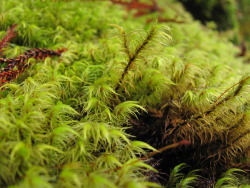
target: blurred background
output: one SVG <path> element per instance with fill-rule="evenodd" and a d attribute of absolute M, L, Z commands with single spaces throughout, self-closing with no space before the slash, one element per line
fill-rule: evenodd
<path fill-rule="evenodd" d="M 194 18 L 200 20 L 204 25 L 208 24 L 212 22 L 216 23 L 216 29 L 222 32 L 229 37 L 232 42 L 239 46 L 240 50 L 239 56 L 244 57 L 246 62 L 250 64 L 250 53 L 249 55 L 250 47 L 250 0 L 179 0 L 190 13 L 192 14 Z"/>
<path fill-rule="evenodd" d="M 239 19 L 240 25 L 240 34 L 244 40 L 248 41 L 248 47 L 250 47 L 250 16 L 250 1 L 248 0 L 238 0 L 238 5 L 239 7 L 238 14 L 237 14 Z"/>

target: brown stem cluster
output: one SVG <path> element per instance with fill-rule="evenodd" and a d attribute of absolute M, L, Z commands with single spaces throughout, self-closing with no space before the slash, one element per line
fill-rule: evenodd
<path fill-rule="evenodd" d="M 156 0 L 151 0 L 151 2 L 150 4 L 142 2 L 141 2 L 138 0 L 131 0 L 128 2 L 129 1 L 119 0 L 109 0 L 114 4 L 118 4 L 123 6 L 126 7 L 127 11 L 130 11 L 135 10 L 134 17 L 140 17 L 151 13 L 158 12 L 164 12 L 164 8 L 163 10 L 158 4 Z M 158 17 L 158 22 L 168 22 L 181 23 L 179 24 L 185 23 L 185 22 L 181 20 L 177 20 L 177 16 L 178 17 L 176 14 L 175 18 L 168 18 Z M 154 19 L 149 19 L 148 18 L 147 23 L 155 21 Z"/>
<path fill-rule="evenodd" d="M 128 62 L 121 76 L 115 89 L 115 91 L 119 91 L 118 90 L 122 84 L 125 77 L 130 69 L 132 65 L 138 57 L 143 50 L 148 44 L 152 39 L 154 37 L 155 29 L 154 27 L 153 27 L 144 40 L 140 46 L 139 45 L 132 56 L 130 52 L 130 51 L 126 43 L 126 37 L 123 38 L 124 42 L 124 47 L 126 51 L 129 58 Z M 125 33 L 124 35 L 125 36 Z"/>
<path fill-rule="evenodd" d="M 138 11 L 133 15 L 136 17 L 142 16 L 146 14 L 158 11 L 160 12 L 163 10 L 161 9 L 160 9 L 156 1 L 157 0 L 152 0 L 150 4 L 139 2 L 139 0 L 133 0 L 129 2 L 126 2 L 122 0 L 111 0 L 111 2 L 115 4 L 119 4 L 127 7 L 125 8 L 129 11 L 134 9 Z"/>
<path fill-rule="evenodd" d="M 7 31 L 7 33 L 4 38 L 0 41 L 0 56 L 3 56 L 3 52 L 6 50 L 2 49 L 8 47 L 8 43 L 12 40 L 11 39 L 15 37 L 16 35 L 15 29 L 17 25 L 13 25 L 9 27 Z"/>
<path fill-rule="evenodd" d="M 24 71 L 28 66 L 27 60 L 31 58 L 40 59 L 44 60 L 46 57 L 59 56 L 64 52 L 67 50 L 65 49 L 52 50 L 46 49 L 31 49 L 24 52 L 24 55 L 21 55 L 15 58 L 0 58 L 0 65 L 3 64 L 7 64 L 7 66 L 1 69 L 0 72 L 0 86 L 1 86 L 5 83 L 17 78 L 20 73 L 24 72 Z"/>

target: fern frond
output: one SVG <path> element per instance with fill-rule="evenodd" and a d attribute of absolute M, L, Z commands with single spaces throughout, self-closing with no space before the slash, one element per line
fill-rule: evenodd
<path fill-rule="evenodd" d="M 187 167 L 187 165 L 183 163 L 178 165 L 171 171 L 171 172 L 167 185 L 167 187 L 178 187 L 182 188 L 187 187 L 193 187 L 194 183 L 197 181 L 199 176 L 195 174 L 199 171 L 198 170 L 194 170 L 190 172 L 186 175 L 180 172 L 181 171 Z"/>
<path fill-rule="evenodd" d="M 235 169 L 230 169 L 224 173 L 220 179 L 216 182 L 215 187 L 216 188 L 231 187 L 231 186 L 233 187 L 237 187 L 241 185 L 241 183 L 239 177 L 246 172 L 242 171 L 244 170 L 237 169 L 233 168 Z"/>
<path fill-rule="evenodd" d="M 184 174 L 179 172 L 188 166 L 187 165 L 183 163 L 181 164 L 180 164 L 174 168 L 171 172 L 168 182 L 167 187 L 177 187 L 175 186 L 176 184 L 177 183 L 181 181 L 181 180 L 184 176 Z"/>

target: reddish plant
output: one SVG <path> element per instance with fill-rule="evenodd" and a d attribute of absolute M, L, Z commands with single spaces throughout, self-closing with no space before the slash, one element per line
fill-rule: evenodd
<path fill-rule="evenodd" d="M 125 6 L 128 11 L 134 10 L 138 10 L 137 11 L 134 15 L 136 17 L 142 16 L 146 14 L 159 11 L 160 12 L 163 10 L 160 8 L 155 0 L 151 0 L 152 3 L 150 4 L 143 3 L 138 0 L 131 0 L 131 2 L 125 2 L 121 0 L 111 0 L 111 2 L 115 4 L 119 4 Z"/>
<path fill-rule="evenodd" d="M 44 60 L 46 57 L 59 56 L 68 49 L 64 49 L 66 48 L 55 50 L 43 49 L 37 48 L 39 49 L 34 49 L 28 50 L 23 54 L 25 55 L 21 55 L 15 58 L 0 58 L 0 65 L 4 64 L 8 64 L 0 70 L 0 86 L 1 86 L 5 83 L 17 78 L 20 73 L 24 72 L 24 71 L 28 66 L 27 60 L 31 58 L 40 59 Z M 8 28 L 6 36 L 0 41 L 0 56 L 4 56 L 3 52 L 6 50 L 2 48 L 4 48 L 8 47 L 8 43 L 17 35 L 15 31 L 15 29 L 17 25 L 15 24 Z"/>
<path fill-rule="evenodd" d="M 139 0 L 132 0 L 129 2 L 125 2 L 122 0 L 110 0 L 111 2 L 115 4 L 119 4 L 126 7 L 127 11 L 135 10 L 137 11 L 134 15 L 134 17 L 138 17 L 155 12 L 161 12 L 165 11 L 163 9 L 159 7 L 156 0 L 151 0 L 151 4 L 150 4 L 139 2 Z M 170 18 L 158 17 L 158 22 L 171 22 L 178 23 L 180 24 L 185 22 L 181 20 L 177 20 L 177 16 L 173 17 L 175 18 Z M 154 19 L 149 19 L 148 18 L 147 23 L 154 21 L 156 20 Z"/>
<path fill-rule="evenodd" d="M 44 60 L 47 57 L 58 56 L 62 55 L 60 54 L 64 52 L 68 49 L 63 48 L 63 49 L 54 50 L 44 49 L 36 49 L 26 50 L 28 51 L 24 52 L 24 55 L 21 55 L 15 58 L 0 58 L 0 64 L 6 63 L 8 65 L 1 70 L 0 71 L 0 86 L 7 82 L 8 82 L 18 77 L 19 74 L 21 73 L 28 67 L 27 60 L 31 58 L 40 59 Z"/>
<path fill-rule="evenodd" d="M 7 33 L 4 38 L 0 41 L 0 56 L 1 56 L 5 55 L 2 53 L 6 50 L 2 49 L 8 47 L 8 45 L 9 41 L 15 37 L 16 35 L 15 29 L 17 25 L 15 24 L 11 26 L 10 26 L 7 31 Z"/>

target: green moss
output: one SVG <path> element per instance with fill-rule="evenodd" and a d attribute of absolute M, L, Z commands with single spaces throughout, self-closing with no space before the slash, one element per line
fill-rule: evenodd
<path fill-rule="evenodd" d="M 250 90 L 249 79 L 237 85 L 222 96 L 221 95 L 225 90 L 249 75 L 249 65 L 243 64 L 241 59 L 234 57 L 239 51 L 225 38 L 194 21 L 177 2 L 168 1 L 166 11 L 149 15 L 136 19 L 120 7 L 109 2 L 83 1 L 64 1 L 2 0 L 0 4 L 0 30 L 3 34 L 9 25 L 18 24 L 17 29 L 18 34 L 6 53 L 8 57 L 15 56 L 28 48 L 43 47 L 54 49 L 61 47 L 69 49 L 58 58 L 47 58 L 43 61 L 31 60 L 32 66 L 16 80 L 2 87 L 0 105 L 0 187 L 9 187 L 141 187 L 158 186 L 147 179 L 155 173 L 150 160 L 145 163 L 140 159 L 149 151 L 178 141 L 185 140 L 191 141 L 191 145 L 171 150 L 177 157 L 186 153 L 192 154 L 186 162 L 194 163 L 197 168 L 209 167 L 214 163 L 216 170 L 221 167 L 224 171 L 240 160 L 247 157 L 249 146 L 249 114 Z M 146 24 L 146 20 L 150 17 L 155 19 L 158 13 L 171 19 L 177 14 L 184 20 L 183 24 L 174 23 Z M 166 152 L 151 159 L 156 160 L 162 157 L 166 162 L 174 164 L 180 161 L 171 161 L 170 154 Z M 184 179 L 178 184 L 189 185 Z M 209 161 L 203 166 L 202 160 Z M 160 115 L 156 118 L 157 111 Z M 196 179 L 190 178 L 190 182 Z M 144 141 L 150 144 L 137 141 Z"/>

